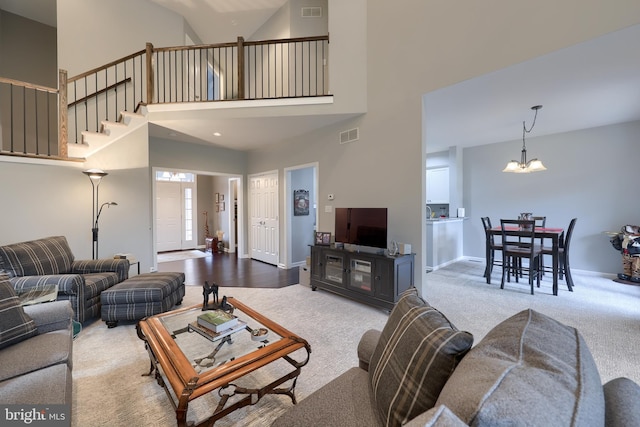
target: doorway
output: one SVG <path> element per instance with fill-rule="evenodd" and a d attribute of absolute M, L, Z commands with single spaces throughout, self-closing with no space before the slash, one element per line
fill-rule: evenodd
<path fill-rule="evenodd" d="M 197 209 L 195 197 L 196 193 L 195 176 L 190 173 L 159 171 L 156 175 L 156 210 L 157 236 L 156 243 L 159 252 L 191 249 L 195 248 L 197 243 L 194 229 L 196 225 L 195 216 Z"/>
<path fill-rule="evenodd" d="M 310 254 L 310 247 L 314 242 L 314 235 L 317 230 L 318 212 L 318 163 L 311 163 L 285 169 L 285 187 L 286 235 L 285 239 L 286 252 L 285 269 L 306 265 L 306 259 Z M 306 201 L 300 202 L 306 196 Z"/>
<path fill-rule="evenodd" d="M 184 249 L 198 248 L 204 250 L 205 246 L 204 235 L 204 212 L 208 210 L 212 234 L 219 228 L 220 223 L 214 223 L 212 218 L 216 213 L 215 209 L 216 205 L 214 198 L 216 192 L 229 194 L 228 202 L 230 207 L 226 208 L 227 200 L 225 196 L 225 209 L 218 213 L 220 219 L 227 222 L 231 227 L 232 231 L 226 234 L 225 239 L 229 237 L 229 246 L 231 251 L 237 251 L 239 258 L 248 258 L 247 243 L 244 233 L 245 204 L 243 177 L 239 175 L 231 175 L 191 170 L 165 172 L 172 169 L 152 167 L 152 199 L 153 203 L 152 214 L 154 219 L 152 223 L 154 264 L 153 269 L 157 268 L 157 253 L 172 250 L 182 250 L 182 242 L 179 247 L 174 243 L 170 246 L 163 243 L 172 239 L 164 236 L 167 232 L 165 228 L 167 222 L 158 220 L 159 210 L 170 209 L 164 205 L 171 206 L 173 210 L 182 205 L 181 196 L 174 191 L 171 204 L 168 198 L 163 197 L 159 199 L 158 195 L 163 192 L 161 182 L 166 181 L 168 176 L 175 175 L 194 175 L 194 183 L 192 197 L 193 220 L 191 224 L 194 242 Z M 182 212 L 181 206 L 179 215 L 175 210 L 172 216 L 177 228 L 182 219 L 176 219 Z M 225 178 L 218 181 L 220 186 L 214 191 L 213 183 L 215 178 Z M 164 176 L 165 180 L 156 179 Z M 232 220 L 236 221 L 234 226 Z M 177 241 L 177 237 L 172 238 Z M 158 237 L 163 235 L 162 239 Z"/>

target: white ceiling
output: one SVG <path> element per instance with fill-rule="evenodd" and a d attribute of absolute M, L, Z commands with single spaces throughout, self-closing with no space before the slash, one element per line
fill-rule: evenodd
<path fill-rule="evenodd" d="M 535 105 L 542 105 L 534 128 L 527 138 L 636 120 L 640 120 L 640 55 L 637 50 L 640 45 L 640 24 L 598 38 L 424 95 L 426 140 L 428 153 L 447 150 L 449 146 L 470 146 L 522 139 L 522 122 L 526 121 L 527 129 L 531 126 L 535 113 L 529 109 Z"/>
<path fill-rule="evenodd" d="M 426 140 L 428 153 L 447 150 L 449 146 L 469 146 L 521 139 L 523 120 L 529 127 L 534 116 L 529 107 L 541 104 L 535 128 L 526 138 L 635 120 L 640 120 L 640 56 L 637 48 L 640 44 L 640 24 L 568 48 L 438 90 L 424 95 Z M 215 109 L 194 119 L 164 120 L 150 127 L 150 135 L 162 138 L 216 145 L 245 150 L 254 149 L 303 134 L 350 117 L 332 115 L 236 119 L 220 118 Z M 204 43 L 235 40 L 240 34 L 248 39 L 288 0 L 150 0 L 185 17 Z M 0 0 L 0 8 L 55 27 L 55 0 Z M 212 136 L 215 131 L 223 133 L 221 137 Z"/>

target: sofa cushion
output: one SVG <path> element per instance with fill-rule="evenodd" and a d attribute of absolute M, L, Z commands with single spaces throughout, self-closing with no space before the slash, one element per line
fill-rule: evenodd
<path fill-rule="evenodd" d="M 72 366 L 72 336 L 70 328 L 53 331 L 38 335 L 4 349 L 0 353 L 0 381 L 26 374 L 27 373 L 39 370 L 45 367 L 60 364 L 64 364 L 70 367 Z"/>
<path fill-rule="evenodd" d="M 37 334 L 35 323 L 25 312 L 14 289 L 9 280 L 0 280 L 0 325 L 2 325 L 0 332 L 0 349 L 16 344 Z"/>
<path fill-rule="evenodd" d="M 462 358 L 469 350 L 473 343 L 473 336 L 467 332 L 458 331 L 445 316 L 418 297 L 417 289 L 413 288 L 403 293 L 393 309 L 385 326 L 370 361 L 369 374 L 373 395 L 384 425 L 391 426 L 400 426 L 421 413 L 433 407 L 443 386 Z"/>
<path fill-rule="evenodd" d="M 0 255 L 3 259 L 5 271 L 13 277 L 45 275 L 60 274 L 65 274 L 71 272 L 71 265 L 74 260 L 73 254 L 64 236 L 56 236 L 36 240 L 12 244 L 4 246 L 0 246 Z"/>
<path fill-rule="evenodd" d="M 356 427 L 369 427 L 379 425 L 377 414 L 374 407 L 371 403 L 371 396 L 367 372 L 359 368 L 354 367 L 311 394 L 289 409 L 274 422 L 270 427 L 298 427 L 302 426 L 325 427 L 345 426 Z"/>
<path fill-rule="evenodd" d="M 640 426 L 640 386 L 628 378 L 620 377 L 607 382 L 604 386 L 605 404 L 605 425 L 608 427 Z"/>
<path fill-rule="evenodd" d="M 3 405 L 9 404 L 32 405 L 49 405 L 62 404 L 71 405 L 73 399 L 72 392 L 72 373 L 70 368 L 66 365 L 56 365 L 0 382 L 0 390 Z M 43 423 L 33 423 L 33 425 L 41 424 Z"/>
<path fill-rule="evenodd" d="M 601 382 L 595 363 L 583 339 L 577 330 L 540 313 L 529 309 L 521 312 L 495 326 L 464 358 L 443 389 L 436 404 L 445 404 L 463 421 L 470 425 L 521 425 L 525 419 L 527 426 L 561 426 L 576 425 L 583 426 L 604 426 L 604 400 Z"/>
<path fill-rule="evenodd" d="M 467 425 L 454 414 L 450 409 L 443 405 L 439 405 L 421 414 L 406 424 L 405 427 L 466 427 Z"/>

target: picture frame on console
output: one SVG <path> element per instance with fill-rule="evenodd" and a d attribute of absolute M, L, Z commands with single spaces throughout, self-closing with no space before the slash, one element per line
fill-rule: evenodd
<path fill-rule="evenodd" d="M 331 233 L 329 232 L 316 232 L 315 235 L 315 244 L 321 246 L 329 246 L 331 242 Z"/>

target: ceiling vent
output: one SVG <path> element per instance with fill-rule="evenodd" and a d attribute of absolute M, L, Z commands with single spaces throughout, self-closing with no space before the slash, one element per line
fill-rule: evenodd
<path fill-rule="evenodd" d="M 304 18 L 321 18 L 322 16 L 322 8 L 320 7 L 302 7 L 301 10 L 301 16 Z"/>
<path fill-rule="evenodd" d="M 340 133 L 340 144 L 343 144 L 355 141 L 359 139 L 359 128 L 355 128 L 350 130 L 344 131 Z"/>

